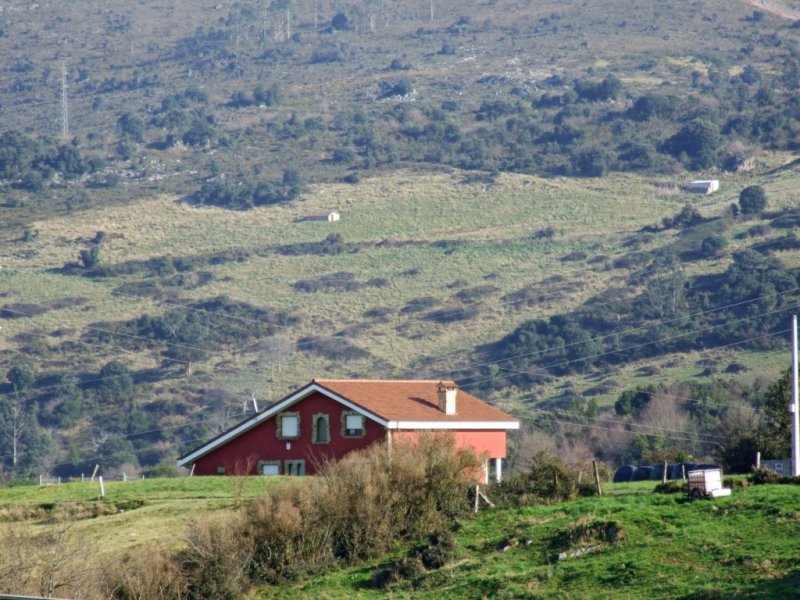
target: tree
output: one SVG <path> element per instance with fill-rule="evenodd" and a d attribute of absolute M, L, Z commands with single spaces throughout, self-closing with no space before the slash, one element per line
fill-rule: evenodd
<path fill-rule="evenodd" d="M 349 20 L 346 14 L 342 12 L 339 12 L 334 15 L 331 21 L 330 28 L 331 31 L 345 31 L 350 29 L 350 25 Z"/>
<path fill-rule="evenodd" d="M 22 403 L 18 398 L 12 401 L 7 401 L 0 404 L 0 429 L 10 444 L 12 449 L 12 465 L 16 468 L 18 463 L 19 449 L 28 424 Z"/>
<path fill-rule="evenodd" d="M 82 267 L 86 269 L 90 269 L 96 266 L 100 263 L 100 245 L 94 244 L 90 248 L 79 251 L 79 260 Z"/>
<path fill-rule="evenodd" d="M 111 361 L 102 367 L 99 373 L 98 393 L 102 401 L 113 402 L 119 404 L 132 398 L 134 394 L 134 383 L 132 375 L 129 369 L 124 363 L 117 361 Z"/>
<path fill-rule="evenodd" d="M 101 459 L 103 466 L 107 468 L 117 468 L 125 464 L 130 464 L 137 465 L 138 463 L 134 447 L 131 441 L 127 439 L 118 437 L 109 437 L 97 448 L 97 454 Z"/>
<path fill-rule="evenodd" d="M 264 105 L 268 107 L 280 104 L 282 99 L 280 90 L 277 84 L 274 83 L 266 88 L 260 85 L 254 89 L 253 94 L 254 102 L 259 105 Z"/>
<path fill-rule="evenodd" d="M 791 370 L 787 369 L 779 380 L 770 385 L 765 394 L 761 399 L 761 405 L 763 412 L 763 422 L 758 432 L 759 446 L 765 458 L 783 459 L 790 456 L 791 424 L 791 415 L 788 409 L 791 402 Z"/>
<path fill-rule="evenodd" d="M 727 247 L 727 241 L 724 237 L 717 235 L 712 235 L 703 239 L 701 243 L 701 254 L 706 257 L 712 257 L 716 255 Z"/>
<path fill-rule="evenodd" d="M 35 369 L 33 363 L 28 359 L 24 357 L 15 361 L 7 373 L 7 379 L 12 386 L 17 397 L 29 389 L 35 381 Z"/>
<path fill-rule="evenodd" d="M 758 214 L 766 208 L 767 204 L 766 194 L 762 186 L 755 185 L 746 187 L 740 192 L 739 199 L 739 205 L 742 214 Z"/>
<path fill-rule="evenodd" d="M 699 118 L 693 120 L 684 126 L 666 142 L 666 147 L 669 152 L 677 157 L 685 154 L 691 161 L 691 166 L 695 168 L 708 168 L 716 162 L 721 141 L 719 125 L 707 119 Z"/>
<path fill-rule="evenodd" d="M 606 150 L 600 146 L 596 146 L 585 150 L 577 154 L 574 160 L 574 165 L 577 171 L 581 176 L 588 177 L 601 177 L 606 174 L 608 167 L 608 154 Z"/>
<path fill-rule="evenodd" d="M 137 142 L 142 142 L 144 137 L 145 125 L 143 121 L 137 116 L 131 113 L 123 113 L 116 122 L 122 134 L 128 136 Z"/>

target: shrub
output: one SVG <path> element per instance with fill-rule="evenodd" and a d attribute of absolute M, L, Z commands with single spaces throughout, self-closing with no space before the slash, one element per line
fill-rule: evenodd
<path fill-rule="evenodd" d="M 449 529 L 456 518 L 469 513 L 468 490 L 474 483 L 481 466 L 472 451 L 456 450 L 454 436 L 444 435 L 422 436 L 416 443 L 399 440 L 391 449 L 381 444 L 349 454 L 344 460 L 323 464 L 321 476 L 298 485 L 285 486 L 269 492 L 246 510 L 243 530 L 253 547 L 251 575 L 255 580 L 273 583 L 295 579 L 305 574 L 318 572 L 337 561 L 349 562 L 380 555 L 398 540 L 409 539 Z M 455 542 L 445 533 L 431 534 L 425 555 L 431 565 L 448 559 Z M 394 576 L 384 573 L 379 579 L 388 581 Z"/>
<path fill-rule="evenodd" d="M 142 475 L 148 478 L 172 478 L 179 477 L 181 474 L 180 470 L 174 464 L 168 463 L 163 463 L 141 471 Z"/>
<path fill-rule="evenodd" d="M 440 530 L 429 534 L 428 543 L 419 553 L 420 560 L 427 569 L 438 569 L 450 563 L 455 559 L 457 548 L 456 539 L 453 533 L 448 530 Z"/>
<path fill-rule="evenodd" d="M 277 583 L 294 580 L 304 574 L 319 571 L 333 563 L 332 540 L 333 532 L 330 526 L 321 520 L 325 501 L 319 481 L 314 480 L 301 484 L 287 485 L 278 488 L 251 504 L 245 512 L 245 534 L 249 537 L 253 550 L 252 560 L 250 564 L 250 575 L 255 581 Z"/>
<path fill-rule="evenodd" d="M 685 486 L 680 483 L 676 481 L 668 481 L 665 483 L 661 483 L 657 485 L 654 489 L 654 493 L 667 494 L 674 494 L 678 493 L 685 492 Z"/>
<path fill-rule="evenodd" d="M 147 548 L 138 550 L 126 555 L 120 562 L 112 562 L 106 571 L 103 581 L 103 597 L 124 600 L 182 598 L 186 597 L 185 581 L 176 561 L 162 551 Z"/>
<path fill-rule="evenodd" d="M 233 600 L 240 597 L 249 586 L 248 571 L 253 552 L 252 540 L 242 535 L 244 524 L 238 515 L 226 515 L 205 521 L 197 521 L 190 527 L 186 538 L 187 548 L 178 553 L 176 558 L 185 579 L 188 599 L 220 599 Z"/>
<path fill-rule="evenodd" d="M 425 568 L 419 556 L 410 557 L 405 557 L 400 561 L 391 565 L 375 570 L 372 575 L 372 585 L 377 588 L 385 588 L 387 585 L 416 577 L 425 572 Z"/>
<path fill-rule="evenodd" d="M 778 483 L 780 479 L 780 474 L 765 467 L 760 467 L 753 470 L 749 480 L 753 485 L 770 484 Z"/>
<path fill-rule="evenodd" d="M 499 503 L 508 506 L 522 506 L 542 502 L 553 502 L 564 501 L 574 498 L 578 492 L 577 474 L 558 458 L 551 455 L 546 451 L 538 452 L 531 460 L 529 469 L 525 472 L 515 474 L 507 478 L 495 488 Z"/>
<path fill-rule="evenodd" d="M 758 214 L 766 208 L 767 202 L 766 193 L 762 187 L 757 185 L 745 187 L 740 193 L 739 198 L 739 205 L 742 214 Z"/>
<path fill-rule="evenodd" d="M 711 257 L 715 256 L 727 247 L 727 240 L 723 237 L 716 235 L 706 237 L 702 240 L 700 248 L 701 254 L 706 257 Z"/>

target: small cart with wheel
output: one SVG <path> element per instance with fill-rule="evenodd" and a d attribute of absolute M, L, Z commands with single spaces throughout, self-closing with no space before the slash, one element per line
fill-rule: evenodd
<path fill-rule="evenodd" d="M 697 500 L 703 498 L 715 498 L 729 496 L 731 495 L 731 489 L 722 487 L 722 474 L 721 469 L 703 469 L 689 471 L 687 475 L 688 481 L 688 491 L 690 499 Z"/>

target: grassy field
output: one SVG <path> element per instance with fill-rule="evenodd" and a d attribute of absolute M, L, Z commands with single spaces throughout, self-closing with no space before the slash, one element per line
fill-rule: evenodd
<path fill-rule="evenodd" d="M 797 510 L 800 488 L 793 486 L 759 486 L 735 491 L 731 498 L 690 503 L 683 495 L 650 494 L 641 483 L 616 486 L 618 492 L 629 486 L 640 492 L 609 495 L 549 506 L 538 506 L 519 510 L 491 511 L 463 524 L 458 533 L 459 556 L 453 564 L 389 586 L 386 590 L 375 589 L 370 581 L 373 570 L 389 563 L 386 559 L 348 569 L 286 588 L 263 588 L 252 598 L 379 598 L 387 596 L 402 598 L 698 598 L 746 597 L 783 599 L 795 595 L 800 581 L 796 559 L 800 546 L 800 514 Z M 603 529 L 612 525 L 620 530 L 616 543 L 577 533 L 593 526 Z M 559 560 L 559 552 L 569 553 L 592 546 L 592 552 Z M 573 543 L 562 542 L 572 532 Z"/>
<path fill-rule="evenodd" d="M 104 482 L 105 496 L 100 498 L 99 482 L 77 482 L 40 486 L 20 486 L 0 489 L 0 528 L 28 524 L 33 534 L 45 532 L 66 525 L 69 536 L 105 558 L 118 558 L 124 552 L 154 544 L 163 547 L 180 547 L 184 535 L 193 520 L 234 508 L 236 504 L 258 496 L 277 483 L 279 478 L 251 477 L 184 477 L 178 478 Z"/>

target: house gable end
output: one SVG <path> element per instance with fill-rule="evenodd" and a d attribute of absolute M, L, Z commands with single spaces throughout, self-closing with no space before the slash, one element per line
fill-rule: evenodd
<path fill-rule="evenodd" d="M 178 459 L 177 466 L 185 466 L 192 463 L 280 413 L 315 393 L 319 393 L 361 414 L 384 427 L 388 427 L 389 423 L 385 420 L 347 399 L 312 381 L 312 382 L 269 408 L 241 422 L 200 447 Z"/>

